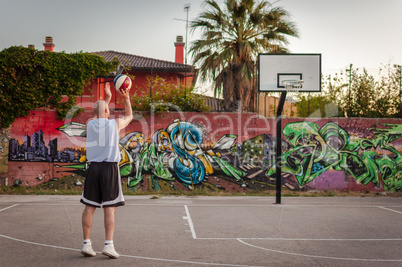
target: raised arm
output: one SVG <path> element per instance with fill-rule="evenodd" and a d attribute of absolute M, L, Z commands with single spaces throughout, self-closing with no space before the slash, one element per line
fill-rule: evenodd
<path fill-rule="evenodd" d="M 107 103 L 105 104 L 108 105 L 110 103 L 112 95 L 111 93 L 110 86 L 109 82 L 108 81 L 105 85 L 105 89 L 104 87 L 105 93 L 105 100 L 103 100 Z"/>
<path fill-rule="evenodd" d="M 119 131 L 127 126 L 132 120 L 133 119 L 131 102 L 129 93 L 130 89 L 127 89 L 123 91 L 119 91 L 120 95 L 122 95 L 124 99 L 125 111 L 125 116 L 121 118 L 116 119 Z"/>

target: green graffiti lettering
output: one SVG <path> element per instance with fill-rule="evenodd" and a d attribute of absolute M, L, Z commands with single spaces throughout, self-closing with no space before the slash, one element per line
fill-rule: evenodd
<path fill-rule="evenodd" d="M 343 171 L 351 176 L 359 183 L 366 185 L 371 183 L 378 187 L 381 185 L 380 181 L 383 181 L 385 190 L 401 191 L 402 163 L 402 156 L 396 148 L 392 146 L 391 142 L 395 141 L 402 137 L 402 125 L 386 124 L 378 125 L 386 128 L 373 128 L 371 129 L 376 136 L 372 139 L 351 139 L 349 134 L 343 129 L 333 122 L 329 122 L 320 128 L 315 123 L 309 122 L 294 122 L 286 125 L 282 131 L 287 141 L 292 146 L 281 155 L 281 167 L 283 172 L 293 174 L 300 186 L 306 185 L 323 173 L 331 169 L 338 171 Z M 266 175 L 270 177 L 274 177 L 276 170 L 276 162 L 267 170 Z"/>

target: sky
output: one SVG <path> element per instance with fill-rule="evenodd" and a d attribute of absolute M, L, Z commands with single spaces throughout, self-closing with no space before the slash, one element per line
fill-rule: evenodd
<path fill-rule="evenodd" d="M 186 37 L 186 13 L 184 7 L 189 4 L 188 19 L 193 20 L 204 10 L 203 0 L 122 0 L 118 1 L 90 0 L 0 0 L 0 50 L 16 45 L 27 46 L 32 43 L 37 50 L 42 50 L 46 36 L 52 36 L 56 52 L 92 52 L 110 50 L 169 61 L 174 61 L 175 57 L 174 43 L 178 34 Z M 291 13 L 290 20 L 296 24 L 299 30 L 300 38 L 288 38 L 289 43 L 288 48 L 291 53 L 322 53 L 322 71 L 324 75 L 341 71 L 353 64 L 354 68 L 365 68 L 374 75 L 381 66 L 388 64 L 402 65 L 402 23 L 401 18 L 402 0 L 280 0 L 271 2 L 274 7 L 282 7 Z M 189 31 L 187 35 L 188 45 L 199 37 L 201 33 Z M 190 54 L 187 62 L 192 63 Z"/>

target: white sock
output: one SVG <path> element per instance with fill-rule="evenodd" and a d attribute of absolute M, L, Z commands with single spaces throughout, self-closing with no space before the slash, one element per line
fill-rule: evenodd
<path fill-rule="evenodd" d="M 105 240 L 105 245 L 113 244 L 113 240 Z"/>
<path fill-rule="evenodd" d="M 84 244 L 91 243 L 91 240 L 90 239 L 86 239 L 82 242 L 84 242 Z"/>

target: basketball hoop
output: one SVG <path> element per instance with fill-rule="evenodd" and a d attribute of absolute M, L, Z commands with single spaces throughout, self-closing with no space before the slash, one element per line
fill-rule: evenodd
<path fill-rule="evenodd" d="M 299 92 L 303 85 L 304 81 L 302 80 L 283 80 L 282 83 L 285 87 L 285 90 L 290 93 L 295 92 Z"/>
<path fill-rule="evenodd" d="M 282 83 L 284 86 L 287 93 L 286 101 L 292 103 L 298 102 L 298 97 L 296 93 L 298 93 L 302 87 L 304 81 L 302 80 L 283 80 Z"/>

